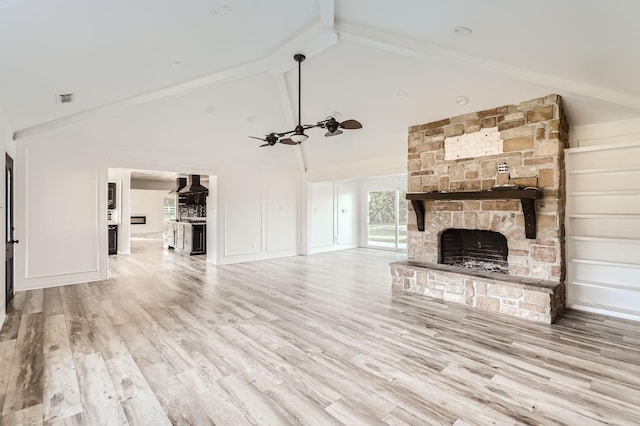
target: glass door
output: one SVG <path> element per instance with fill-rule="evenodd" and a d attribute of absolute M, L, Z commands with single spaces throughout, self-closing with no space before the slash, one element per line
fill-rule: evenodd
<path fill-rule="evenodd" d="M 368 237 L 367 242 L 368 246 L 396 250 L 406 250 L 407 244 L 407 207 L 405 197 L 407 191 L 393 190 L 388 191 L 368 191 Z"/>

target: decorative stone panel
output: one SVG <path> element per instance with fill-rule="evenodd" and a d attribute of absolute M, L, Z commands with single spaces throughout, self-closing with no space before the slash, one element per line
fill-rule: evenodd
<path fill-rule="evenodd" d="M 470 133 L 445 138 L 444 142 L 445 156 L 445 161 L 469 158 L 481 156 L 501 154 L 503 151 L 503 142 L 500 138 L 500 133 L 496 127 Z"/>

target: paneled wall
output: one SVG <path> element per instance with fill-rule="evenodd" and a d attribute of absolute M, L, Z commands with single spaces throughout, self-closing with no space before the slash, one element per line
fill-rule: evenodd
<path fill-rule="evenodd" d="M 406 174 L 393 175 L 358 179 L 336 180 L 308 183 L 308 190 L 309 253 L 313 253 L 359 247 L 365 247 L 367 243 L 367 197 L 368 191 L 406 190 Z"/>
<path fill-rule="evenodd" d="M 296 173 L 283 173 L 233 169 L 226 170 L 221 181 L 222 189 L 218 203 L 224 208 L 219 219 L 220 230 L 222 234 L 219 263 L 231 263 L 285 256 L 297 255 L 299 251 L 299 206 L 300 178 Z"/>
<path fill-rule="evenodd" d="M 210 182 L 211 189 L 208 205 L 208 260 L 220 263 L 231 263 L 299 254 L 300 202 L 300 174 L 294 170 L 275 171 L 223 169 L 210 165 L 190 162 L 176 155 L 158 154 L 155 159 L 82 150 L 66 145 L 64 141 L 26 142 L 19 145 L 16 166 L 16 193 L 20 194 L 16 208 L 16 237 L 22 241 L 16 247 L 16 290 L 23 290 L 107 279 L 107 181 L 115 181 L 119 186 L 118 213 L 120 218 L 119 235 L 119 254 L 129 252 L 130 182 L 130 169 L 160 170 L 212 175 Z"/>
<path fill-rule="evenodd" d="M 22 241 L 16 247 L 16 289 L 21 290 L 74 282 L 93 281 L 104 278 L 106 266 L 107 223 L 106 212 L 106 199 L 107 181 L 106 170 L 100 170 L 98 157 L 94 154 L 41 147 L 33 149 L 20 145 L 16 170 L 16 223 L 16 237 Z"/>
<path fill-rule="evenodd" d="M 328 182 L 322 182 L 310 183 L 308 188 L 309 200 L 309 240 L 311 252 L 328 250 L 332 249 L 334 242 L 335 201 L 334 194 L 335 182 L 330 181 Z"/>
<path fill-rule="evenodd" d="M 359 224 L 362 219 L 359 200 L 359 182 L 355 180 L 343 180 L 339 181 L 316 182 L 309 183 L 308 189 L 309 201 L 309 252 L 312 253 L 357 247 L 359 236 Z"/>
<path fill-rule="evenodd" d="M 640 319 L 640 136 L 637 142 L 590 146 L 566 150 L 567 192 L 567 218 L 566 222 L 568 259 L 567 281 L 568 305 L 579 308 L 603 313 Z"/>

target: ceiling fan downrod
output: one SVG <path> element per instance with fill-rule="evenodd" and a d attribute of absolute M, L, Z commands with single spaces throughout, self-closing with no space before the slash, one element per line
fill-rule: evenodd
<path fill-rule="evenodd" d="M 267 143 L 260 145 L 260 147 L 273 146 L 278 143 L 290 145 L 296 145 L 301 143 L 309 138 L 304 132 L 308 129 L 318 127 L 328 130 L 325 136 L 335 136 L 343 133 L 339 128 L 348 129 L 359 129 L 363 126 L 356 120 L 347 120 L 341 123 L 336 121 L 334 117 L 329 117 L 312 125 L 302 125 L 301 114 L 301 64 L 306 58 L 305 54 L 298 53 L 294 55 L 294 59 L 298 64 L 298 122 L 294 130 L 283 132 L 272 132 L 265 136 L 265 138 L 261 138 L 250 136 L 252 138 L 260 140 Z M 291 135 L 285 139 L 285 135 Z"/>
<path fill-rule="evenodd" d="M 294 134 L 289 138 L 293 141 L 298 144 L 303 142 L 309 138 L 304 132 L 305 128 L 301 124 L 301 63 L 306 59 L 305 55 L 299 53 L 294 55 L 294 59 L 298 64 L 298 123 L 294 131 Z"/>

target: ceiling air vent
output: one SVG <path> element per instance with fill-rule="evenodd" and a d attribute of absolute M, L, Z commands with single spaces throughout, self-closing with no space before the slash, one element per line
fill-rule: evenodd
<path fill-rule="evenodd" d="M 73 102 L 74 98 L 74 94 L 72 93 L 63 93 L 65 94 L 61 94 L 57 95 L 56 100 L 57 103 L 66 104 L 64 103 L 69 103 Z"/>

